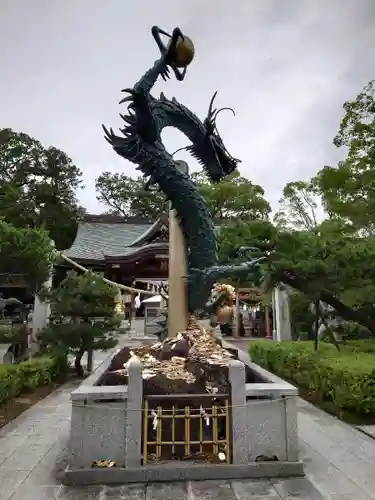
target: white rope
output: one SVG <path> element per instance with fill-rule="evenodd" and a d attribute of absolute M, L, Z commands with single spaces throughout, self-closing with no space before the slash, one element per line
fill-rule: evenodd
<path fill-rule="evenodd" d="M 211 405 L 213 406 L 223 406 L 229 409 L 244 408 L 258 404 L 272 403 L 280 401 L 284 401 L 290 397 L 296 397 L 294 396 L 281 396 L 281 397 L 262 399 L 252 399 L 248 400 L 245 404 L 231 405 L 220 405 L 220 402 Z M 116 411 L 143 412 L 143 414 L 145 410 L 143 407 L 142 409 L 128 408 L 126 405 L 127 399 L 124 400 L 125 404 L 124 407 L 120 408 L 116 407 L 113 407 L 109 405 L 101 404 L 93 405 L 95 404 L 85 404 L 83 408 L 109 409 L 112 411 Z M 166 409 L 162 409 L 163 414 L 170 413 L 176 410 Z M 155 418 L 154 410 L 149 410 L 150 415 Z M 179 399 L 179 395 L 176 395 L 176 401 L 180 400 Z M 202 418 L 207 418 L 202 414 L 201 412 Z M 191 394 L 192 398 L 194 398 L 194 394 Z M 173 400 L 168 399 L 168 403 Z M 213 394 L 213 400 L 215 397 Z M 78 402 L 77 400 L 72 402 Z M 162 399 L 162 396 L 159 398 Z"/>
<path fill-rule="evenodd" d="M 141 293 L 145 295 L 154 296 L 160 295 L 159 293 L 146 290 L 139 289 L 131 287 L 115 282 L 103 277 L 99 274 L 95 273 L 81 265 L 65 255 L 62 252 L 58 254 L 67 262 L 78 269 L 79 269 L 85 273 L 91 272 L 92 274 L 101 279 L 105 282 L 118 288 L 123 290 L 128 291 L 135 293 Z"/>

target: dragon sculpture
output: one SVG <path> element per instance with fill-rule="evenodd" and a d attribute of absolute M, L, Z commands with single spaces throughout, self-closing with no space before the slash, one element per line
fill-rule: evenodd
<path fill-rule="evenodd" d="M 243 264 L 222 266 L 218 264 L 217 247 L 214 224 L 207 204 L 188 175 L 178 169 L 178 163 L 166 149 L 161 139 L 161 132 L 166 127 L 176 127 L 192 142 L 186 148 L 200 163 L 211 181 L 217 183 L 234 171 L 240 161 L 232 156 L 225 147 L 216 126 L 216 118 L 222 110 L 231 108 L 214 109 L 215 92 L 210 102 L 207 115 L 203 122 L 186 107 L 173 98 L 169 100 L 161 93 L 159 100 L 149 93 L 160 76 L 165 82 L 170 76 L 170 68 L 179 82 L 184 79 L 189 61 L 182 65 L 178 58 L 178 47 L 184 40 L 191 41 L 176 27 L 170 35 L 154 25 L 152 34 L 160 50 L 161 56 L 133 87 L 122 90 L 128 94 L 120 103 L 127 102 L 127 113 L 121 116 L 125 123 L 124 128 L 120 129 L 122 136 L 116 135 L 113 130 L 103 126 L 106 139 L 118 154 L 129 161 L 136 164 L 147 180 L 145 188 L 155 185 L 164 193 L 176 213 L 185 238 L 188 266 L 188 310 L 191 314 L 203 308 L 210 296 L 214 283 L 225 277 L 246 275 L 266 257 L 253 258 Z M 169 38 L 169 42 L 166 46 L 161 38 L 161 34 Z"/>

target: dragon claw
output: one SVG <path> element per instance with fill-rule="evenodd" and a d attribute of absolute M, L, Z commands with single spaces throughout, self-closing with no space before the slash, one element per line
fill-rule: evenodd
<path fill-rule="evenodd" d="M 126 97 L 119 101 L 119 104 L 123 104 L 124 102 L 128 102 L 133 100 L 133 97 Z"/>
<path fill-rule="evenodd" d="M 172 32 L 172 39 L 176 39 L 181 38 L 183 42 L 185 39 L 185 38 L 180 28 L 178 27 L 176 27 Z"/>
<path fill-rule="evenodd" d="M 137 94 L 136 93 L 133 88 L 125 88 L 121 90 L 121 92 L 128 93 L 132 94 L 133 95 Z"/>

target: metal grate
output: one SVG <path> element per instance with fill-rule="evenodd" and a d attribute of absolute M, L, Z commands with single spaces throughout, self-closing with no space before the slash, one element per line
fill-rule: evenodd
<path fill-rule="evenodd" d="M 228 395 L 211 395 L 207 394 L 197 395 L 178 395 L 149 396 L 144 400 L 143 431 L 143 464 L 154 463 L 173 460 L 184 460 L 203 461 L 213 463 L 231 463 L 231 441 L 230 408 Z"/>

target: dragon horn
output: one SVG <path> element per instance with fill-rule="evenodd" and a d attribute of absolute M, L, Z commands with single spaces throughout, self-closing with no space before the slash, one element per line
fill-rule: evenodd
<path fill-rule="evenodd" d="M 214 100 L 217 95 L 218 91 L 214 91 L 216 92 L 214 93 L 209 105 L 208 113 L 208 117 L 211 117 L 216 110 L 212 111 L 214 110 L 212 109 Z"/>

